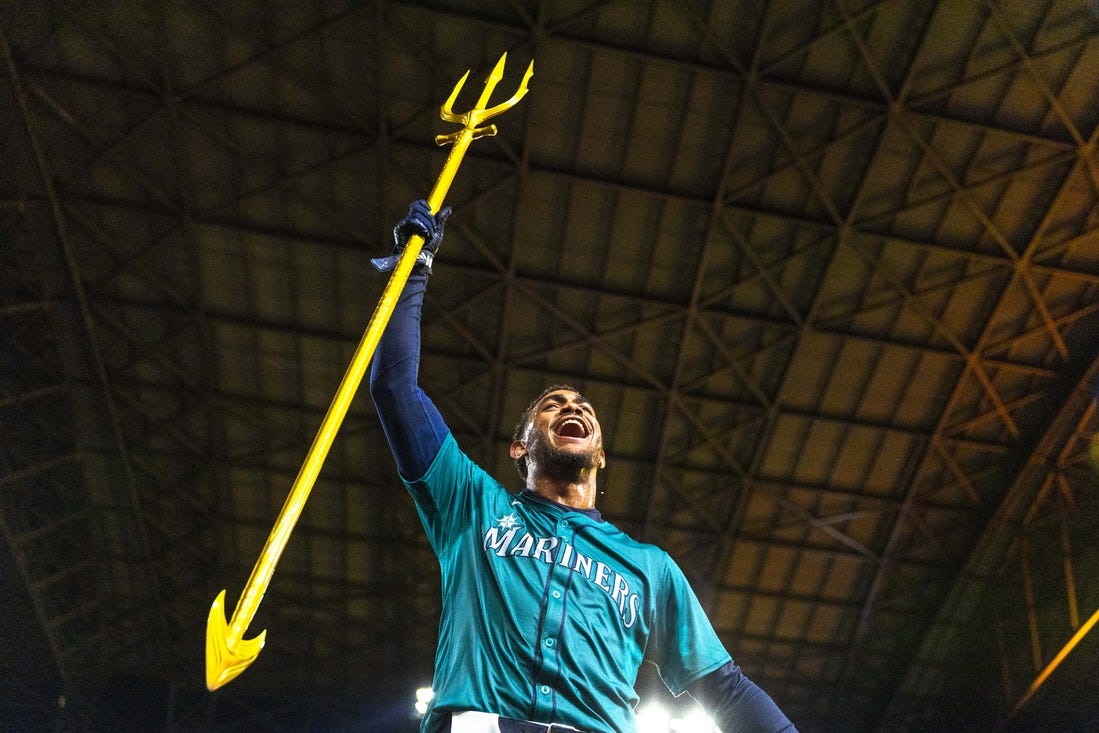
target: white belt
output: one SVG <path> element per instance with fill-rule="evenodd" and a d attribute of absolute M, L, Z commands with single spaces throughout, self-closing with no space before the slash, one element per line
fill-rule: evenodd
<path fill-rule="evenodd" d="M 452 714 L 450 733 L 500 733 L 499 716 L 495 714 L 476 711 L 466 711 Z"/>
<path fill-rule="evenodd" d="M 496 714 L 474 711 L 466 711 L 452 714 L 450 733 L 503 733 L 503 731 L 538 731 L 542 733 L 582 733 L 578 729 L 562 724 L 547 724 L 502 717 Z"/>

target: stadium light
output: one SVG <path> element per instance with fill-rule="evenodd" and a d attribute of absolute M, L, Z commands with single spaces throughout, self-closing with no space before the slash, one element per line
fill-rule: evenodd
<path fill-rule="evenodd" d="M 659 703 L 649 703 L 638 710 L 637 717 L 638 733 L 720 733 L 713 720 L 700 709 L 695 708 L 682 717 L 675 716 Z"/>
<path fill-rule="evenodd" d="M 429 705 L 434 697 L 434 693 L 432 689 L 428 687 L 421 687 L 416 690 L 414 707 L 418 717 L 422 717 L 425 715 Z"/>

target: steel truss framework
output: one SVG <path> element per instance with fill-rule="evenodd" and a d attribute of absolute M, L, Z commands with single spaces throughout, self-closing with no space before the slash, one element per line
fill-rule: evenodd
<path fill-rule="evenodd" d="M 736 659 L 807 732 L 1070 728 L 1099 714 L 1088 691 L 1099 649 L 1091 635 L 1067 647 L 1099 608 L 1099 457 L 1095 436 L 1099 342 L 1099 22 L 1083 2 L 557 0 L 285 3 L 72 3 L 60 1 L 0 7 L 0 277 L 0 520 L 4 617 L 0 720 L 23 726 L 297 730 L 307 725 L 406 730 L 405 699 L 429 678 L 438 606 L 436 563 L 399 485 L 368 398 L 357 398 L 252 630 L 269 629 L 268 647 L 247 674 L 213 696 L 202 688 L 202 627 L 216 590 L 243 585 L 383 285 L 366 261 L 388 249 L 388 230 L 410 200 L 425 195 L 443 155 L 431 146 L 439 103 L 465 67 L 481 76 L 501 52 L 536 65 L 529 98 L 500 121 L 500 136 L 473 146 L 449 199 L 455 209 L 428 297 L 421 378 L 468 453 L 506 479 L 512 421 L 545 383 L 571 382 L 593 398 L 609 438 L 602 512 L 634 537 L 662 545 L 684 568 Z M 638 683 L 643 698 L 661 695 L 647 671 Z"/>

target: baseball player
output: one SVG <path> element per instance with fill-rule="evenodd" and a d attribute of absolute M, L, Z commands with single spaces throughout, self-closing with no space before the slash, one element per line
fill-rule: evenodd
<path fill-rule="evenodd" d="M 513 493 L 465 456 L 434 405 L 418 385 L 421 305 L 435 252 L 441 243 L 449 207 L 433 216 L 426 201 L 417 201 L 395 228 L 394 255 L 373 261 L 380 271 L 392 268 L 412 233 L 422 234 L 426 242 L 374 355 L 370 380 L 371 393 L 401 477 L 410 494 L 441 568 L 442 608 L 433 682 L 435 696 L 420 728 L 425 733 L 565 733 L 626 733 L 636 730 L 634 685 L 643 660 L 653 662 L 673 695 L 687 691 L 702 704 L 724 733 L 796 731 L 770 697 L 741 673 L 719 639 L 680 569 L 664 550 L 634 540 L 602 518 L 595 506 L 597 472 L 606 465 L 601 428 L 593 405 L 573 388 L 555 385 L 538 396 L 520 418 L 510 449 L 524 485 Z"/>

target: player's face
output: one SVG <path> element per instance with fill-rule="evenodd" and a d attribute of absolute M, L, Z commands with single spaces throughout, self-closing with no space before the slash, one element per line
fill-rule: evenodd
<path fill-rule="evenodd" d="M 536 407 L 527 432 L 526 449 L 531 467 L 565 480 L 575 480 L 585 470 L 604 467 L 605 463 L 601 430 L 594 408 L 584 397 L 573 391 L 565 389 L 550 392 L 541 399 Z"/>

